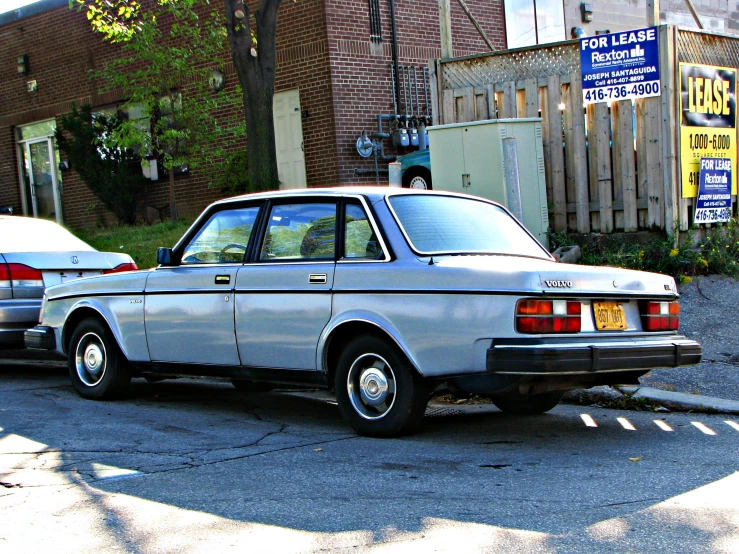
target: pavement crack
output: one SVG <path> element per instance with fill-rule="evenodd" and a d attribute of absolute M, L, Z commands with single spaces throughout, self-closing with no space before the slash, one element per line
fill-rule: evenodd
<path fill-rule="evenodd" d="M 619 502 L 604 504 L 597 506 L 597 508 L 601 508 L 621 506 L 627 505 L 647 503 L 651 503 L 658 502 L 662 500 L 662 498 L 656 497 L 652 497 L 650 498 L 642 499 Z"/>
<path fill-rule="evenodd" d="M 192 463 L 184 463 L 187 467 L 174 468 L 148 472 L 149 475 L 174 472 L 185 470 L 194 469 L 234 461 L 275 453 L 304 448 L 329 444 L 342 441 L 360 438 L 359 436 L 347 436 L 340 438 L 288 446 L 257 452 L 223 458 L 216 460 L 197 462 L 191 456 Z M 268 437 L 264 436 L 257 441 L 248 445 L 230 448 L 228 450 L 240 449 L 258 445 L 258 443 Z M 281 431 L 276 431 L 269 434 L 279 433 Z M 212 449 L 206 452 L 214 452 Z"/>

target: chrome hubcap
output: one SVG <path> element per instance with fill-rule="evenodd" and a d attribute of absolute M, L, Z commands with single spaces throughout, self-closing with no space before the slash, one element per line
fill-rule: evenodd
<path fill-rule="evenodd" d="M 379 369 L 373 367 L 364 370 L 359 379 L 360 394 L 363 402 L 368 405 L 373 406 L 380 405 L 386 399 L 389 388 L 387 378 Z"/>
<path fill-rule="evenodd" d="M 105 347 L 100 337 L 94 333 L 87 333 L 78 342 L 75 354 L 75 369 L 80 380 L 83 384 L 91 387 L 99 384 L 104 376 L 107 364 Z"/>
<path fill-rule="evenodd" d="M 373 354 L 365 354 L 356 359 L 349 371 L 347 382 L 347 389 L 350 402 L 357 413 L 364 418 L 370 420 L 381 419 L 391 410 L 395 400 L 396 392 L 395 376 L 389 363 L 379 355 Z"/>

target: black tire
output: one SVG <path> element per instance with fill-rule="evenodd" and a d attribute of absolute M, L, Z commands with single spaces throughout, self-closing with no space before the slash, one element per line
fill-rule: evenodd
<path fill-rule="evenodd" d="M 402 182 L 402 186 L 405 188 L 412 188 L 432 190 L 432 180 L 430 171 L 426 168 L 421 166 L 415 166 L 408 169 L 403 173 Z"/>
<path fill-rule="evenodd" d="M 234 380 L 231 381 L 236 390 L 244 394 L 269 392 L 274 389 L 275 386 L 269 383 L 249 381 L 247 380 Z"/>
<path fill-rule="evenodd" d="M 68 367 L 71 380 L 77 392 L 85 398 L 99 400 L 123 397 L 127 393 L 132 376 L 132 371 L 127 361 L 121 352 L 116 341 L 106 324 L 95 318 L 89 318 L 82 321 L 72 335 L 68 350 Z"/>
<path fill-rule="evenodd" d="M 518 392 L 514 392 L 503 395 L 491 397 L 492 402 L 502 411 L 506 413 L 518 415 L 533 415 L 545 413 L 554 408 L 561 400 L 563 396 L 563 391 L 553 391 L 544 393 L 532 395 L 522 395 Z"/>
<path fill-rule="evenodd" d="M 344 419 L 358 434 L 375 437 L 396 437 L 410 432 L 421 424 L 429 398 L 429 387 L 396 346 L 384 339 L 374 335 L 360 335 L 347 344 L 339 358 L 335 375 L 335 388 L 338 407 Z"/>

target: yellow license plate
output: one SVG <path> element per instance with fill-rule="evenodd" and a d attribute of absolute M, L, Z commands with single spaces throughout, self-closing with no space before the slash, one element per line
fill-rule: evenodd
<path fill-rule="evenodd" d="M 625 313 L 622 303 L 614 302 L 593 302 L 593 309 L 595 320 L 595 326 L 597 330 L 623 330 L 627 328 Z"/>

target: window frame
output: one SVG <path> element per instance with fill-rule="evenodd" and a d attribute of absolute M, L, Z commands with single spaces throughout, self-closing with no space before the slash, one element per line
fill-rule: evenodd
<path fill-rule="evenodd" d="M 172 249 L 173 257 L 173 264 L 165 267 L 224 267 L 236 265 L 243 265 L 248 262 L 261 226 L 266 202 L 262 199 L 242 202 L 217 204 L 201 214 Z M 241 262 L 217 263 L 204 262 L 202 263 L 190 263 L 182 264 L 182 258 L 185 249 L 215 214 L 224 211 L 247 208 L 251 208 L 257 206 L 258 212 L 248 240 L 246 252 Z"/>

